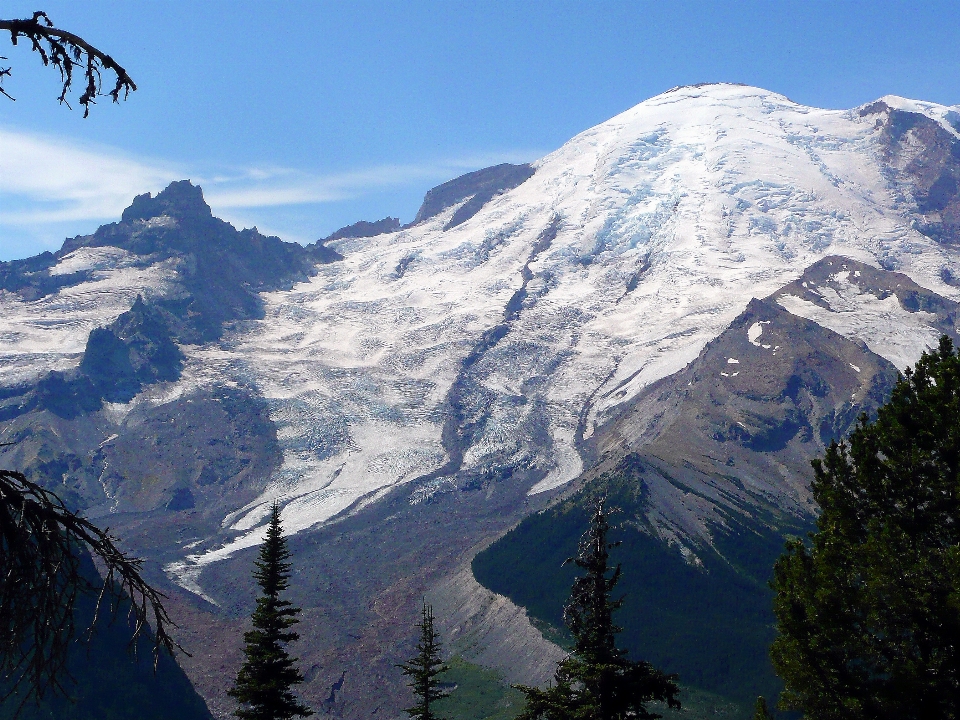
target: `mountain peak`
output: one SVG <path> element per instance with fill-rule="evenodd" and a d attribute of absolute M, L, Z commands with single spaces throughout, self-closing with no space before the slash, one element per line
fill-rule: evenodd
<path fill-rule="evenodd" d="M 693 84 L 676 86 L 667 90 L 640 103 L 636 107 L 651 105 L 671 104 L 680 101 L 701 99 L 705 98 L 713 101 L 728 102 L 735 100 L 741 101 L 752 99 L 767 100 L 778 104 L 799 105 L 783 94 L 763 88 L 742 83 L 728 82 L 704 82 Z"/>
<path fill-rule="evenodd" d="M 204 200 L 202 189 L 188 180 L 174 181 L 154 197 L 149 192 L 135 197 L 130 206 L 123 211 L 122 221 L 145 220 L 165 215 L 175 217 L 207 218 L 212 217 L 211 209 Z"/>

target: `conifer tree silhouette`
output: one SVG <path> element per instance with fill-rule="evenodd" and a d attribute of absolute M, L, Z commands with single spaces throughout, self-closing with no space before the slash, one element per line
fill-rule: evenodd
<path fill-rule="evenodd" d="M 420 639 L 417 646 L 417 654 L 406 663 L 398 665 L 401 669 L 402 673 L 410 678 L 408 684 L 417 699 L 416 705 L 404 710 L 415 720 L 440 720 L 432 708 L 432 703 L 445 697 L 450 693 L 442 689 L 437 677 L 449 669 L 441 660 L 441 650 L 437 634 L 434 628 L 433 607 L 424 602 L 421 622 L 416 626 L 420 628 Z"/>
<path fill-rule="evenodd" d="M 252 615 L 253 630 L 244 633 L 245 649 L 245 661 L 239 671 L 234 686 L 227 692 L 241 704 L 233 714 L 242 720 L 288 720 L 294 717 L 309 717 L 313 712 L 297 699 L 291 690 L 292 686 L 303 682 L 303 677 L 296 665 L 296 659 L 290 656 L 285 647 L 300 636 L 290 628 L 298 622 L 299 609 L 280 596 L 289 587 L 290 554 L 283 536 L 279 508 L 274 503 L 264 543 L 261 546 L 254 576 L 262 591 Z"/>
<path fill-rule="evenodd" d="M 611 594 L 621 575 L 620 564 L 610 570 L 609 551 L 620 544 L 606 541 L 609 530 L 608 513 L 602 500 L 597 500 L 589 528 L 580 541 L 578 556 L 568 559 L 586 572 L 575 580 L 564 613 L 565 621 L 575 640 L 573 652 L 558 664 L 553 686 L 543 689 L 521 685 L 514 686 L 526 695 L 526 706 L 517 720 L 607 720 L 648 719 L 662 717 L 648 711 L 646 705 L 652 701 L 666 702 L 670 708 L 680 708 L 676 675 L 667 675 L 647 662 L 627 660 L 627 651 L 617 647 L 615 635 L 622 630 L 613 622 L 613 612 L 622 605 L 623 599 L 611 600 Z"/>

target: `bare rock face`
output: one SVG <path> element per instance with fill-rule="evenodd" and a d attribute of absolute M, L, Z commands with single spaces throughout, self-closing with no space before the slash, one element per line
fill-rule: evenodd
<path fill-rule="evenodd" d="M 949 110 L 939 121 L 922 113 L 893 108 L 882 100 L 863 107 L 859 112 L 863 118 L 876 118 L 876 125 L 881 131 L 884 144 L 882 154 L 891 175 L 900 186 L 905 204 L 915 204 L 919 231 L 939 242 L 953 244 L 960 242 L 960 131 L 960 114 Z"/>
<path fill-rule="evenodd" d="M 355 223 L 337 230 L 324 239 L 324 243 L 335 241 L 335 240 L 371 237 L 385 233 L 395 232 L 402 227 L 398 218 L 388 217 L 375 222 L 363 221 L 359 221 Z"/>
<path fill-rule="evenodd" d="M 769 505 L 799 516 L 813 512 L 809 492 L 809 460 L 821 455 L 832 441 L 844 437 L 862 412 L 870 413 L 883 402 L 898 377 L 896 367 L 861 344 L 789 312 L 770 298 L 751 301 L 746 310 L 683 371 L 653 384 L 628 405 L 622 414 L 597 433 L 594 449 L 601 461 L 592 473 L 604 472 L 631 452 L 650 459 L 652 464 L 674 469 L 684 479 L 681 485 L 695 488 L 699 499 L 683 512 L 670 513 L 685 490 L 654 475 L 648 479 L 653 526 L 662 522 L 665 535 L 688 539 L 697 544 L 711 541 L 704 522 L 708 517 L 718 521 L 725 512 L 747 512 L 756 505 Z M 656 509 L 661 493 L 664 508 Z"/>
<path fill-rule="evenodd" d="M 438 627 L 448 642 L 447 652 L 479 665 L 496 670 L 510 684 L 544 685 L 553 680 L 557 665 L 567 654 L 565 650 L 544 637 L 540 630 L 533 625 L 526 609 L 515 604 L 507 598 L 480 585 L 475 578 L 471 567 L 466 566 L 450 574 L 431 590 L 429 599 L 438 619 Z"/>
<path fill-rule="evenodd" d="M 463 203 L 446 223 L 445 229 L 453 228 L 465 222 L 475 215 L 480 209 L 497 195 L 513 189 L 531 177 L 536 170 L 529 164 L 515 165 L 504 163 L 463 175 L 428 191 L 412 225 L 420 224 L 438 215 L 459 203 Z"/>

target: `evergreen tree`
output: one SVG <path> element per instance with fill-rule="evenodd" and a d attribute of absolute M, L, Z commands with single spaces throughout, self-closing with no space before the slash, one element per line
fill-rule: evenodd
<path fill-rule="evenodd" d="M 609 524 L 603 502 L 598 500 L 589 530 L 581 540 L 577 557 L 568 559 L 586 572 L 573 583 L 570 599 L 565 608 L 564 619 L 574 638 L 573 653 L 558 664 L 554 685 L 546 689 L 516 685 L 526 695 L 527 705 L 517 720 L 623 720 L 627 718 L 660 718 L 644 707 L 651 701 L 667 702 L 670 708 L 680 708 L 675 675 L 667 675 L 646 662 L 627 660 L 627 651 L 617 647 L 615 635 L 622 630 L 613 622 L 613 612 L 622 606 L 623 598 L 612 600 L 611 594 L 621 575 L 619 564 L 610 572 L 608 551 L 620 544 L 607 542 Z"/>
<path fill-rule="evenodd" d="M 831 444 L 822 461 L 814 461 L 813 495 L 822 510 L 810 543 L 793 541 L 776 564 L 773 584 L 779 633 L 770 653 L 775 667 L 786 684 L 780 700 L 781 708 L 799 710 L 811 719 L 956 718 L 960 715 L 960 414 L 960 361 L 949 338 L 943 337 L 937 350 L 923 355 L 913 371 L 908 370 L 872 423 L 863 415 L 847 442 Z"/>
<path fill-rule="evenodd" d="M 755 706 L 754 720 L 773 720 L 773 716 L 769 710 L 765 699 L 763 696 L 759 696 L 756 701 Z"/>
<path fill-rule="evenodd" d="M 438 676 L 449 669 L 441 660 L 441 650 L 437 633 L 434 628 L 434 617 L 432 607 L 424 602 L 421 622 L 416 626 L 421 629 L 416 655 L 406 663 L 398 665 L 404 675 L 409 677 L 408 685 L 412 690 L 417 700 L 416 704 L 404 710 L 415 720 L 440 720 L 431 707 L 434 701 L 447 697 L 448 693 L 440 687 Z"/>
<path fill-rule="evenodd" d="M 252 615 L 254 629 L 245 633 L 245 661 L 238 673 L 234 686 L 227 692 L 241 704 L 234 714 L 243 720 L 288 720 L 294 716 L 307 717 L 312 714 L 311 710 L 299 701 L 291 691 L 291 686 L 303 682 L 303 676 L 295 665 L 296 659 L 288 655 L 285 645 L 298 639 L 298 634 L 289 629 L 298 622 L 299 609 L 280 597 L 288 587 L 290 565 L 287 561 L 290 556 L 282 530 L 278 505 L 274 504 L 264 542 L 261 546 L 254 576 L 262 591 Z"/>

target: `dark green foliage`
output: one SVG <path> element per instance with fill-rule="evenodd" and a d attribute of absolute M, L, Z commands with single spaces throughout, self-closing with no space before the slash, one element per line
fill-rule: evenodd
<path fill-rule="evenodd" d="M 775 567 L 775 609 L 780 633 L 772 648 L 773 663 L 786 685 L 780 706 L 803 711 L 808 718 L 956 718 L 960 712 L 960 416 L 960 362 L 949 339 L 944 336 L 937 351 L 923 355 L 912 372 L 908 370 L 873 423 L 863 416 L 847 442 L 831 445 L 822 461 L 814 461 L 813 494 L 822 511 L 809 547 L 800 541 L 791 542 Z"/>
<path fill-rule="evenodd" d="M 615 636 L 622 630 L 613 621 L 613 613 L 621 607 L 623 599 L 611 600 L 611 594 L 620 579 L 621 567 L 609 568 L 609 550 L 620 544 L 607 542 L 609 526 L 603 502 L 597 501 L 588 531 L 581 540 L 577 556 L 569 559 L 585 573 L 574 580 L 564 616 L 574 641 L 572 653 L 558 664 L 554 685 L 546 689 L 519 685 L 515 686 L 527 697 L 527 704 L 519 720 L 621 720 L 625 718 L 657 718 L 662 716 L 648 711 L 646 705 L 653 701 L 667 702 L 669 707 L 680 709 L 675 675 L 667 675 L 647 662 L 627 660 L 627 651 L 617 647 Z"/>
<path fill-rule="evenodd" d="M 678 672 L 684 683 L 734 700 L 749 709 L 758 695 L 775 696 L 782 687 L 773 672 L 768 653 L 774 635 L 769 583 L 773 564 L 783 549 L 783 536 L 766 522 L 739 517 L 728 518 L 726 528 L 713 528 L 714 548 L 696 548 L 702 565 L 691 565 L 676 548 L 667 546 L 644 528 L 646 501 L 642 481 L 624 474 L 600 477 L 577 494 L 542 513 L 527 517 L 519 526 L 477 556 L 473 563 L 473 573 L 481 584 L 526 608 L 535 622 L 554 628 L 563 627 L 563 606 L 575 574 L 573 566 L 555 569 L 576 550 L 578 538 L 590 519 L 589 508 L 593 498 L 604 495 L 623 511 L 618 558 L 630 570 L 618 584 L 625 597 L 618 619 L 623 626 L 622 641 L 632 652 L 669 672 Z M 770 520 L 795 535 L 809 528 L 784 524 L 783 517 Z"/>
<path fill-rule="evenodd" d="M 510 686 L 498 672 L 468 662 L 459 657 L 454 657 L 447 662 L 449 670 L 444 673 L 441 688 L 450 689 L 450 694 L 436 704 L 440 715 L 458 720 L 514 720 L 523 706 L 524 697 L 521 693 Z"/>
<path fill-rule="evenodd" d="M 291 686 L 303 682 L 303 676 L 295 665 L 296 660 L 287 653 L 286 645 L 298 639 L 298 634 L 290 629 L 298 620 L 299 609 L 279 596 L 288 588 L 290 565 L 287 561 L 290 556 L 282 530 L 278 505 L 274 505 L 264 542 L 261 547 L 254 576 L 262 591 L 252 615 L 254 629 L 245 633 L 245 661 L 238 673 L 234 686 L 227 692 L 241 704 L 234 714 L 243 720 L 287 720 L 294 717 L 307 717 L 313 713 L 291 692 Z"/>
<path fill-rule="evenodd" d="M 756 701 L 755 705 L 754 720 L 773 720 L 773 716 L 769 710 L 765 699 L 763 696 L 759 696 Z"/>
<path fill-rule="evenodd" d="M 448 696 L 449 692 L 441 686 L 438 676 L 450 669 L 441 659 L 441 650 L 437 634 L 434 627 L 433 607 L 424 602 L 421 622 L 416 626 L 420 628 L 420 635 L 416 654 L 406 663 L 398 665 L 402 673 L 409 678 L 408 684 L 417 700 L 415 705 L 404 710 L 415 720 L 439 720 L 432 707 L 435 702 Z"/>

